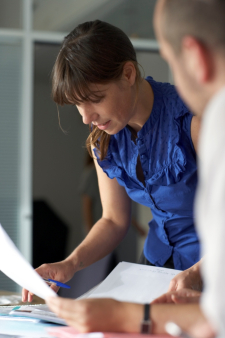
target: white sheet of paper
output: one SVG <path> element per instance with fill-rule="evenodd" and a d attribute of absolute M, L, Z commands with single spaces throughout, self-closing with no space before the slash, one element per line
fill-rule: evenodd
<path fill-rule="evenodd" d="M 144 304 L 150 302 L 167 291 L 171 280 L 175 276 L 181 271 L 170 269 L 131 263 L 123 262 L 117 265 L 115 269 L 111 272 L 105 280 L 90 293 L 86 294 L 84 298 L 112 298 L 121 301 L 134 302 Z"/>
<path fill-rule="evenodd" d="M 57 294 L 47 285 L 33 268 L 24 258 L 14 244 L 0 224 L 0 270 L 6 275 L 22 287 L 25 288 L 41 298 L 45 299 L 49 296 L 57 296 Z"/>

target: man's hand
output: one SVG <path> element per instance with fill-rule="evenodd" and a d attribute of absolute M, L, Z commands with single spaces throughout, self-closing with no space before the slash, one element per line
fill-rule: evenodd
<path fill-rule="evenodd" d="M 70 325 L 80 332 L 91 332 L 95 331 L 108 332 L 140 332 L 140 325 L 143 315 L 143 305 L 116 301 L 112 299 L 88 299 L 76 300 L 57 297 L 50 297 L 46 302 L 49 308 Z"/>
<path fill-rule="evenodd" d="M 65 260 L 60 262 L 48 264 L 44 264 L 37 268 L 36 271 L 42 278 L 49 279 L 53 279 L 62 282 L 66 282 L 72 278 L 75 272 L 74 268 L 70 260 Z M 33 297 L 33 293 L 32 293 L 25 289 L 23 289 L 22 292 L 22 301 L 24 302 L 29 301 L 27 302 L 32 302 Z M 60 288 L 53 284 L 50 287 L 56 292 L 59 290 L 59 289 Z"/>
<path fill-rule="evenodd" d="M 158 299 L 153 300 L 152 304 L 169 303 L 183 304 L 184 303 L 198 303 L 201 295 L 201 292 L 189 289 L 180 289 L 182 290 L 168 292 L 157 298 Z"/>

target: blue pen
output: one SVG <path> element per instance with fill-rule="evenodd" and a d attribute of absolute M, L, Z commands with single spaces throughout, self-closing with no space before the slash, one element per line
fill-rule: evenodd
<path fill-rule="evenodd" d="M 68 285 L 58 281 L 51 279 L 45 279 L 43 278 L 44 281 L 49 284 L 55 284 L 57 286 L 70 289 L 71 287 Z"/>

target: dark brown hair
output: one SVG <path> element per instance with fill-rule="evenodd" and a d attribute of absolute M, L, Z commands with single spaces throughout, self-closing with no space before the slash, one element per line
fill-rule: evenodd
<path fill-rule="evenodd" d="M 131 42 L 125 33 L 117 27 L 97 19 L 96 21 L 88 22 L 78 25 L 64 40 L 53 69 L 52 88 L 52 95 L 55 102 L 60 105 L 69 104 L 73 103 L 78 104 L 85 101 L 90 101 L 95 102 L 101 98 L 101 92 L 90 90 L 90 84 L 106 84 L 112 81 L 119 80 L 122 74 L 124 65 L 127 61 L 132 61 L 136 69 L 136 86 L 142 78 L 139 70 L 135 51 Z M 90 134 L 85 144 L 90 152 L 91 144 L 98 149 L 100 160 L 106 156 L 110 139 L 110 135 L 105 132 L 100 130 L 94 125 L 90 125 Z"/>
<path fill-rule="evenodd" d="M 164 2 L 162 16 L 162 24 L 163 34 L 165 38 L 171 45 L 176 53 L 179 53 L 181 49 L 181 44 L 182 40 L 185 35 L 190 35 L 194 37 L 205 46 L 215 50 L 221 50 L 224 54 L 225 48 L 225 0 L 165 0 Z"/>

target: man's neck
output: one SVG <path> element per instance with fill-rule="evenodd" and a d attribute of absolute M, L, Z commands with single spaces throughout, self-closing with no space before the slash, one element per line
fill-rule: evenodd
<path fill-rule="evenodd" d="M 202 103 L 201 112 L 197 115 L 201 118 L 204 112 L 208 105 L 215 95 L 221 91 L 225 86 L 225 55 L 223 58 L 221 54 L 217 54 L 219 55 L 214 55 L 215 59 L 214 60 L 214 65 L 213 74 L 210 79 L 204 86 L 202 92 L 202 98 L 201 96 Z"/>
<path fill-rule="evenodd" d="M 217 53 L 215 56 L 215 74 L 213 79 L 212 80 L 212 86 L 211 88 L 212 92 L 212 96 L 216 95 L 224 86 L 225 88 L 225 55 L 224 55 L 221 53 Z"/>

